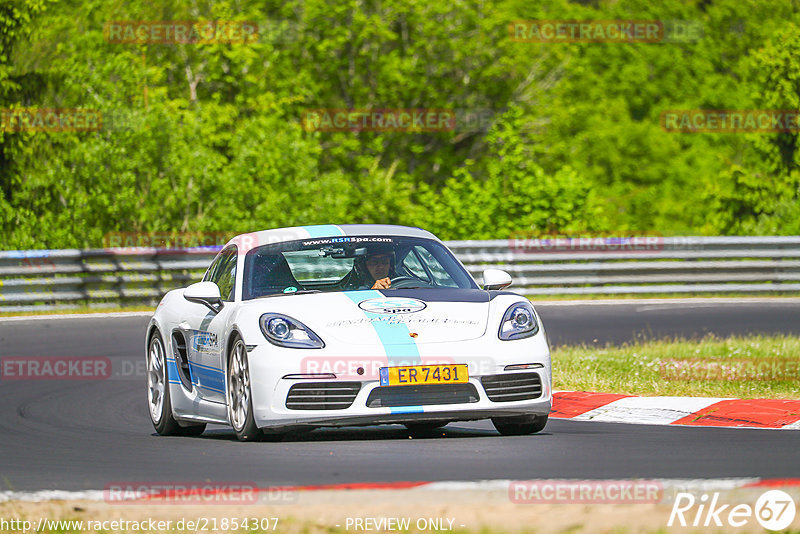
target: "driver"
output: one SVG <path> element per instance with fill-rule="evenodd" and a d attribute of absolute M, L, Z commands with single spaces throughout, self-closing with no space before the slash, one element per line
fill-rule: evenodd
<path fill-rule="evenodd" d="M 370 289 L 391 289 L 390 272 L 393 266 L 394 254 L 391 252 L 367 255 L 365 262 L 366 270 L 374 282 Z"/>
<path fill-rule="evenodd" d="M 353 286 L 358 289 L 391 289 L 391 278 L 397 275 L 394 272 L 395 255 L 391 245 L 373 246 L 369 247 L 365 256 L 357 257 L 354 262 L 353 269 L 348 277 L 349 279 L 346 285 Z"/>

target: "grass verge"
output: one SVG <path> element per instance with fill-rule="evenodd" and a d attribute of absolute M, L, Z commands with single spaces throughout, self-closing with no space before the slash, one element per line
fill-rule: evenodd
<path fill-rule="evenodd" d="M 757 336 L 722 338 L 708 336 L 700 340 L 662 340 L 642 342 L 615 347 L 563 346 L 552 351 L 554 390 L 610 392 L 630 395 L 800 399 L 800 337 L 794 336 Z"/>

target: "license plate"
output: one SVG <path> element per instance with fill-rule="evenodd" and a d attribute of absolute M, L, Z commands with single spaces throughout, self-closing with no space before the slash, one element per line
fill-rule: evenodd
<path fill-rule="evenodd" d="M 427 365 L 380 368 L 380 386 L 399 386 L 433 384 L 468 383 L 468 368 L 466 364 L 455 364 L 451 365 Z"/>

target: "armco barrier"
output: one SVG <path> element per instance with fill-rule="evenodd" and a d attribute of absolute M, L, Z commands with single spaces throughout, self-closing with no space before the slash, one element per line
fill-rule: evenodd
<path fill-rule="evenodd" d="M 452 241 L 446 243 L 480 283 L 482 270 L 490 267 L 507 270 L 514 280 L 513 289 L 526 295 L 566 295 L 603 294 L 800 292 L 800 236 L 775 237 L 706 237 L 563 239 L 520 239 L 481 241 Z M 41 250 L 0 252 L 0 312 L 135 305 L 155 305 L 162 295 L 172 288 L 183 287 L 200 278 L 217 251 L 209 249 L 167 250 L 150 248 L 86 250 Z"/>
<path fill-rule="evenodd" d="M 447 244 L 474 276 L 489 267 L 507 270 L 512 276 L 517 291 L 529 295 L 632 294 L 663 293 L 729 293 L 800 292 L 800 236 L 760 237 L 680 237 L 573 239 L 520 239 L 485 241 L 454 241 Z"/>
<path fill-rule="evenodd" d="M 189 250 L 162 250 L 153 248 L 124 249 L 66 250 L 40 250 L 0 252 L 0 312 L 71 309 L 85 306 L 101 308 L 122 305 L 155 305 L 166 292 L 177 287 L 183 287 L 199 279 L 217 252 L 211 249 Z"/>

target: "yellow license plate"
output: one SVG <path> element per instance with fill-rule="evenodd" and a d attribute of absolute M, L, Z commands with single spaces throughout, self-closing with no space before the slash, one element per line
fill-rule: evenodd
<path fill-rule="evenodd" d="M 466 364 L 454 364 L 450 365 L 426 365 L 380 368 L 380 386 L 401 386 L 414 385 L 437 384 L 468 383 L 468 369 Z"/>

